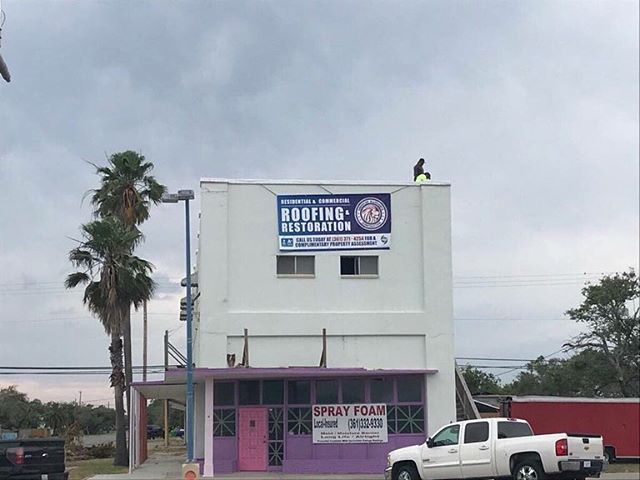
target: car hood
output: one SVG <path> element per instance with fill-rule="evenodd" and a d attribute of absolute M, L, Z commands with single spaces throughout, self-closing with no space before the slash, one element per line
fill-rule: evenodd
<path fill-rule="evenodd" d="M 412 458 L 415 454 L 419 452 L 420 445 L 414 445 L 405 447 L 391 451 L 389 454 L 391 463 L 393 463 L 398 460 L 404 460 Z"/>

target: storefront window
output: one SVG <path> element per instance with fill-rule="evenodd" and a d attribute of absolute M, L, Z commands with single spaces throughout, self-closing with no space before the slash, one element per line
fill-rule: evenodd
<path fill-rule="evenodd" d="M 234 407 L 230 409 L 213 409 L 214 419 L 214 437 L 224 437 L 235 436 L 236 426 L 236 411 Z"/>
<path fill-rule="evenodd" d="M 316 404 L 334 404 L 338 403 L 338 380 L 318 380 L 316 383 Z"/>
<path fill-rule="evenodd" d="M 296 407 L 288 409 L 288 432 L 293 435 L 304 435 L 311 434 L 312 426 L 312 413 L 310 407 Z"/>
<path fill-rule="evenodd" d="M 422 398 L 422 378 L 415 376 L 408 377 L 399 377 L 397 380 L 397 394 L 398 402 L 400 403 L 421 402 Z"/>
<path fill-rule="evenodd" d="M 258 405 L 260 402 L 260 381 L 240 381 L 239 384 L 239 405 Z"/>
<path fill-rule="evenodd" d="M 365 403 L 365 384 L 364 380 L 360 379 L 346 379 L 342 381 L 342 402 L 346 404 L 355 403 Z"/>
<path fill-rule="evenodd" d="M 268 461 L 270 466 L 281 466 L 282 464 L 284 452 L 284 423 L 283 408 L 269 408 L 268 421 L 269 432 L 268 453 Z"/>
<path fill-rule="evenodd" d="M 288 381 L 288 404 L 297 404 L 310 405 L 310 382 L 306 380 L 301 381 L 299 380 L 292 381 Z"/>
<path fill-rule="evenodd" d="M 422 405 L 398 405 L 396 409 L 397 433 L 424 433 L 424 409 Z"/>
<path fill-rule="evenodd" d="M 372 403 L 393 403 L 394 399 L 393 392 L 393 386 L 394 384 L 393 379 L 385 378 L 376 378 L 371 380 L 371 399 Z"/>
<path fill-rule="evenodd" d="M 265 405 L 282 405 L 284 402 L 284 381 L 280 380 L 267 380 L 263 382 L 263 398 L 262 403 Z"/>
<path fill-rule="evenodd" d="M 424 408 L 422 401 L 422 396 L 423 382 L 421 377 L 415 376 L 406 376 L 396 378 L 396 395 L 397 401 L 387 405 L 387 415 L 388 433 L 393 434 L 411 434 L 424 433 L 424 425 L 425 421 Z M 385 391 L 382 385 L 375 387 L 372 381 L 372 399 L 382 391 L 388 396 L 388 391 Z M 375 391 L 379 392 L 374 395 Z"/>
<path fill-rule="evenodd" d="M 226 382 L 220 383 L 218 382 L 214 382 L 214 406 L 231 406 L 235 405 L 235 384 L 230 382 Z"/>

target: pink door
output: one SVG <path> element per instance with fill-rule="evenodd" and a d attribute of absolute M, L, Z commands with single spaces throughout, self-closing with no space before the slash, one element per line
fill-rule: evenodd
<path fill-rule="evenodd" d="M 239 441 L 239 470 L 244 471 L 266 471 L 267 467 L 267 409 L 263 408 L 239 408 Z"/>

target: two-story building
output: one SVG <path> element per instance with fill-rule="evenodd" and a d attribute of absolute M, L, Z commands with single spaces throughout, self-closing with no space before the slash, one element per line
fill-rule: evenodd
<path fill-rule="evenodd" d="M 195 402 L 195 451 L 203 466 L 203 476 L 236 471 L 274 471 L 306 473 L 382 472 L 388 450 L 424 441 L 429 431 L 456 419 L 452 303 L 450 185 L 439 183 L 413 184 L 331 181 L 269 181 L 202 179 L 200 195 L 201 208 L 197 260 L 197 283 L 194 320 Z M 164 384 L 177 388 L 184 380 L 184 369 L 167 371 Z"/>

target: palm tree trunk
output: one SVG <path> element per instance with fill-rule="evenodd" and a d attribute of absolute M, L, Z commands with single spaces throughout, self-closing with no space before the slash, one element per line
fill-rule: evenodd
<path fill-rule="evenodd" d="M 127 413 L 131 412 L 130 388 L 132 381 L 132 351 L 131 328 L 131 308 L 129 305 L 123 313 L 124 347 L 125 387 L 127 407 Z"/>
<path fill-rule="evenodd" d="M 128 466 L 128 452 L 126 434 L 126 424 L 123 393 L 125 389 L 125 380 L 123 372 L 122 355 L 122 341 L 118 334 L 114 332 L 111 337 L 111 344 L 109 348 L 112 368 L 111 381 L 111 385 L 114 389 L 114 395 L 116 415 L 116 437 L 114 465 L 121 466 Z"/>

